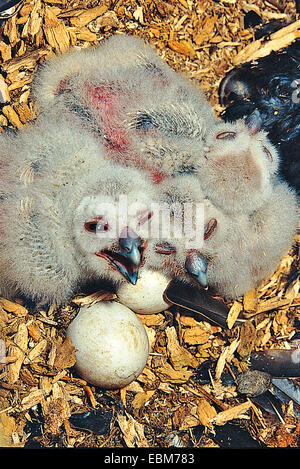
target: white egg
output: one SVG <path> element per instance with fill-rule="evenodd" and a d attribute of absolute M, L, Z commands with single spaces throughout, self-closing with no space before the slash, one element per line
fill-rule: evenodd
<path fill-rule="evenodd" d="M 120 302 L 128 307 L 133 311 L 137 313 L 146 314 L 157 313 L 165 310 L 169 308 L 170 304 L 165 301 L 163 297 L 163 294 L 170 281 L 163 273 L 156 271 L 151 271 L 145 270 L 141 272 L 136 284 L 134 285 L 127 283 L 121 285 L 117 292 L 117 295 Z"/>
<path fill-rule="evenodd" d="M 125 306 L 113 301 L 103 301 L 88 307 L 82 307 L 73 322 L 69 325 L 67 333 L 76 349 L 75 353 L 76 361 L 75 367 L 78 374 L 91 384 L 108 389 L 119 389 L 134 381 L 142 371 L 146 364 L 149 353 L 149 341 L 145 328 L 134 312 Z"/>

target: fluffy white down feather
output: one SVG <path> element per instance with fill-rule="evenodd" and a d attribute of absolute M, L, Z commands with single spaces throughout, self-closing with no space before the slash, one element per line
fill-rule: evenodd
<path fill-rule="evenodd" d="M 101 280 L 108 279 L 116 283 L 126 281 L 116 269 L 112 269 L 107 260 L 94 254 L 105 248 L 115 251 L 119 249 L 118 240 L 121 227 L 112 238 L 86 231 L 84 223 L 101 216 L 110 226 L 114 226 L 115 213 L 109 207 L 118 207 L 120 196 L 127 196 L 126 205 L 138 204 L 137 208 L 129 213 L 126 223 L 138 232 L 140 211 L 151 210 L 151 202 L 155 197 L 156 187 L 152 185 L 146 176 L 136 169 L 118 166 L 110 161 L 104 148 L 83 130 L 76 131 L 66 123 L 42 118 L 16 135 L 1 134 L 0 232 L 1 236 L 0 263 L 0 294 L 11 297 L 21 294 L 38 301 L 60 304 L 69 300 L 78 290 L 82 284 L 90 280 L 98 281 L 101 288 Z"/>
<path fill-rule="evenodd" d="M 203 205 L 204 213 L 204 234 L 208 231 L 209 227 L 215 226 L 210 235 L 199 245 L 198 249 L 207 261 L 207 270 L 208 284 L 212 291 L 217 293 L 226 298 L 235 298 L 244 294 L 252 288 L 256 286 L 275 271 L 283 257 L 288 251 L 292 245 L 293 237 L 296 231 L 300 213 L 298 202 L 294 191 L 284 182 L 274 180 L 267 200 L 263 203 L 258 205 L 256 209 L 242 212 L 228 213 L 215 205 L 204 195 L 199 184 L 199 179 L 194 176 L 180 176 L 164 182 L 160 185 L 161 191 L 161 198 L 170 204 L 178 202 L 182 204 L 189 203 Z M 167 256 L 159 255 L 165 258 L 165 266 L 172 271 L 175 276 L 179 272 L 179 265 L 183 270 L 189 248 L 185 237 L 169 240 L 176 249 L 176 253 Z M 194 234 L 199 229 L 195 224 L 194 216 Z"/>

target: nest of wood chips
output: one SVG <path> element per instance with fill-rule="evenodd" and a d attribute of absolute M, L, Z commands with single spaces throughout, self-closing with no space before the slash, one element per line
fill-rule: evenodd
<path fill-rule="evenodd" d="M 76 315 L 80 306 L 113 298 L 113 294 L 100 292 L 91 296 L 79 295 L 67 307 L 34 313 L 20 304 L 0 299 L 0 343 L 6 346 L 6 357 L 0 366 L 0 446 L 23 447 L 29 438 L 40 447 L 66 446 L 71 447 L 218 447 L 213 438 L 216 428 L 231 422 L 243 428 L 260 443 L 268 447 L 296 447 L 299 435 L 299 422 L 295 417 L 292 402 L 282 405 L 285 423 L 269 418 L 249 399 L 237 394 L 236 388 L 223 387 L 219 379 L 224 369 L 234 364 L 240 371 L 247 368 L 245 360 L 251 351 L 272 348 L 290 348 L 290 340 L 295 333 L 295 322 L 300 320 L 300 281 L 296 276 L 286 289 L 288 277 L 299 269 L 299 238 L 298 234 L 290 251 L 283 259 L 277 271 L 257 289 L 229 304 L 229 333 L 180 311 L 139 316 L 149 335 L 151 351 L 147 365 L 138 379 L 122 390 L 108 391 L 93 387 L 76 375 L 74 369 L 75 357 L 73 344 L 65 336 L 66 328 Z M 0 31 L 0 91 L 3 103 L 0 115 L 0 125 L 20 129 L 39 114 L 31 95 L 31 82 L 38 65 L 55 54 L 59 54 L 74 46 L 85 48 L 96 44 L 113 33 L 124 33 L 141 36 L 154 45 L 160 54 L 174 69 L 185 73 L 201 86 L 219 113 L 217 90 L 220 81 L 232 66 L 286 46 L 299 36 L 299 22 L 293 2 L 251 0 L 247 1 L 224 0 L 217 2 L 210 0 L 197 1 L 125 0 L 108 1 L 26 0 L 18 14 L 3 22 Z M 261 16 L 264 22 L 279 18 L 291 26 L 269 38 L 268 44 L 254 40 L 254 29 L 244 29 L 243 17 L 251 9 Z M 113 413 L 108 431 L 101 435 L 71 426 L 70 415 L 100 409 Z M 216 360 L 215 376 L 209 384 L 200 386 L 193 378 L 198 366 L 209 359 Z M 255 317 L 251 327 L 244 326 L 238 333 L 232 325 L 238 315 L 246 318 Z M 42 430 L 34 435 L 34 422 L 38 413 Z"/>

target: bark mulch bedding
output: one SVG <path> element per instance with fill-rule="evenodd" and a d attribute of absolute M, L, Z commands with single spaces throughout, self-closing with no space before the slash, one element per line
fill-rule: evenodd
<path fill-rule="evenodd" d="M 289 253 L 284 257 L 277 271 L 258 288 L 230 303 L 229 327 L 237 316 L 249 319 L 240 329 L 232 327 L 225 331 L 179 309 L 151 315 L 138 315 L 147 331 L 151 345 L 151 352 L 146 367 L 138 379 L 122 390 L 108 391 L 90 385 L 74 372 L 75 357 L 73 344 L 65 336 L 66 329 L 82 305 L 113 298 L 112 294 L 101 291 L 89 296 L 79 295 L 66 307 L 34 313 L 20 304 L 0 298 L 0 357 L 6 354 L 0 363 L 0 446 L 31 447 L 103 447 L 108 448 L 161 447 L 222 447 L 225 436 L 218 436 L 222 430 L 240 447 L 297 447 L 299 443 L 299 422 L 295 415 L 292 401 L 281 405 L 284 421 L 258 407 L 251 398 L 238 394 L 235 381 L 226 387 L 221 379 L 226 370 L 235 378 L 235 371 L 247 370 L 246 361 L 251 351 L 275 348 L 289 349 L 300 319 L 300 281 L 297 277 L 287 286 L 288 277 L 299 270 L 299 250 L 300 236 L 298 232 Z M 217 94 L 218 86 L 225 73 L 235 65 L 262 56 L 286 46 L 299 37 L 299 21 L 293 1 L 179 0 L 162 1 L 158 0 L 75 1 L 61 0 L 25 0 L 15 16 L 2 21 L 0 28 L 0 93 L 1 97 L 0 126 L 21 129 L 39 114 L 31 95 L 31 83 L 38 66 L 54 54 L 60 54 L 72 47 L 91 47 L 115 32 L 141 36 L 155 46 L 159 54 L 176 70 L 185 74 L 203 88 L 217 113 L 221 112 Z M 291 26 L 282 28 L 265 42 L 255 41 L 253 28 L 244 28 L 244 16 L 250 9 L 260 15 L 263 21 L 280 20 Z M 204 384 L 199 379 L 198 367 L 209 359 L 212 363 L 211 380 Z"/>

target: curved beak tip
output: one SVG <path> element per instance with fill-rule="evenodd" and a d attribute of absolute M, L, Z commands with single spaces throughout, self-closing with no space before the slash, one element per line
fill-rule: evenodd
<path fill-rule="evenodd" d="M 199 279 L 199 275 L 196 279 L 199 285 L 201 285 L 202 288 L 206 290 L 208 289 L 208 286 L 207 277 L 204 279 L 202 275 Z"/>
<path fill-rule="evenodd" d="M 186 262 L 186 268 L 189 274 L 196 280 L 199 285 L 205 289 L 208 289 L 207 265 L 205 258 L 197 251 L 191 253 L 191 255 L 188 255 Z"/>
<path fill-rule="evenodd" d="M 130 274 L 128 273 L 126 276 L 126 277 L 132 285 L 136 285 L 138 278 L 138 274 L 136 271 Z"/>
<path fill-rule="evenodd" d="M 127 256 L 125 256 L 120 252 L 115 252 L 107 250 L 103 250 L 95 253 L 97 256 L 102 257 L 108 261 L 110 265 L 114 270 L 118 270 L 123 277 L 132 284 L 134 285 L 137 283 L 138 275 L 138 271 L 137 266 L 133 265 L 130 261 Z"/>

